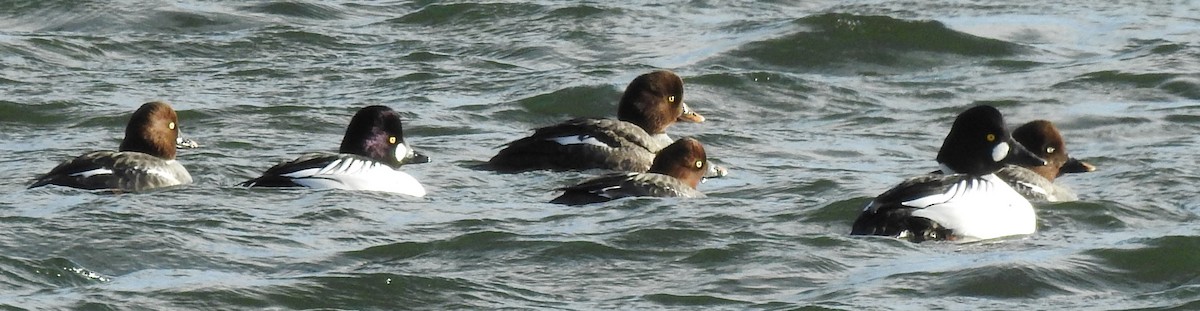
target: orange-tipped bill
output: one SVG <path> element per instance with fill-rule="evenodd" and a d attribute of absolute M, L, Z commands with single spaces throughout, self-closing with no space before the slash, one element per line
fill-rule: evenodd
<path fill-rule="evenodd" d="M 1091 172 L 1096 170 L 1095 166 L 1091 164 L 1074 158 L 1071 158 L 1062 166 L 1061 171 L 1063 173 L 1080 173 Z"/>
<path fill-rule="evenodd" d="M 686 103 L 682 103 L 683 110 L 682 114 L 678 117 L 678 121 L 692 122 L 697 123 L 705 122 L 705 118 L 701 115 L 692 110 Z"/>

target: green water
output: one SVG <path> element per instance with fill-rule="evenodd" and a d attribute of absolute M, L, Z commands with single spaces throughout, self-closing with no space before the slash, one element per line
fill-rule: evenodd
<path fill-rule="evenodd" d="M 978 1 L 908 2 L 864 1 L 487 2 L 0 1 L 0 308 L 20 310 L 314 309 L 777 310 L 1188 310 L 1200 308 L 1197 135 L 1200 127 L 1200 5 L 1188 1 L 1027 3 Z M 968 105 L 996 105 L 1013 125 L 1036 119 L 1052 119 L 1065 134 L 1071 154 L 1097 165 L 1099 171 L 1062 177 L 1058 182 L 1080 194 L 1077 202 L 1037 204 L 1040 230 L 1031 236 L 971 244 L 921 243 L 846 235 L 863 204 L 904 178 L 935 169 L 934 155 L 955 115 Z M 561 188 L 603 172 L 535 172 L 505 175 L 470 168 L 534 128 L 578 116 L 613 117 L 619 92 L 634 76 L 656 69 L 672 69 L 685 78 L 685 99 L 708 123 L 672 125 L 671 135 L 697 137 L 713 160 L 728 167 L 732 175 L 699 185 L 705 199 L 629 199 L 575 208 L 546 204 Z M 406 167 L 431 193 L 424 199 L 369 192 L 242 189 L 234 185 L 302 152 L 335 150 L 352 112 L 371 103 L 387 105 L 405 114 L 406 139 L 434 162 Z M 197 181 L 188 187 L 141 194 L 97 194 L 58 188 L 24 189 L 35 176 L 84 151 L 117 148 L 129 113 L 148 100 L 168 100 L 180 113 L 181 127 L 204 148 L 181 151 L 180 159 Z"/>

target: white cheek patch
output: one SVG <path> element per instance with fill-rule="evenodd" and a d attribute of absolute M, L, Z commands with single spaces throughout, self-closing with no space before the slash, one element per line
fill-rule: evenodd
<path fill-rule="evenodd" d="M 546 139 L 551 140 L 561 145 L 586 144 L 604 147 L 610 147 L 592 136 L 588 135 L 577 135 L 573 136 L 566 136 Z"/>
<path fill-rule="evenodd" d="M 397 161 L 402 161 L 408 156 L 411 151 L 406 144 L 402 143 L 401 144 L 397 144 L 394 152 L 394 156 Z"/>
<path fill-rule="evenodd" d="M 999 162 L 1005 158 L 1008 154 L 1010 150 L 1010 145 L 1006 142 L 1001 142 L 994 147 L 992 151 L 992 158 L 994 162 Z"/>

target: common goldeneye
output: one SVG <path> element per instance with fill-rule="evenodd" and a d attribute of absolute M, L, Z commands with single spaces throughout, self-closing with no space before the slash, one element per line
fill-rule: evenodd
<path fill-rule="evenodd" d="M 185 139 L 181 135 L 176 112 L 166 103 L 157 101 L 143 104 L 132 116 L 127 125 L 124 138 L 117 151 L 93 151 L 60 164 L 47 173 L 37 178 L 29 188 L 33 188 L 48 185 L 56 185 L 91 190 L 132 191 L 136 192 L 192 183 L 192 179 L 189 173 L 176 159 L 177 148 L 194 147 L 199 146 L 193 141 Z"/>
<path fill-rule="evenodd" d="M 1078 199 L 1072 191 L 1054 183 L 1056 178 L 1067 173 L 1081 173 L 1095 171 L 1095 166 L 1069 156 L 1065 145 L 1065 141 L 1058 130 L 1050 121 L 1042 120 L 1036 120 L 1027 123 L 1013 130 L 1012 135 L 1014 139 L 1036 155 L 1046 160 L 1048 164 L 1040 166 L 1029 166 L 1007 165 L 995 174 L 1007 182 L 1016 190 L 1028 199 L 1053 202 L 1072 201 Z"/>
<path fill-rule="evenodd" d="M 558 189 L 566 192 L 552 200 L 551 203 L 578 205 L 601 202 L 633 196 L 678 197 L 705 197 L 696 188 L 708 171 L 709 166 L 704 149 L 700 142 L 692 138 L 682 138 L 664 148 L 658 153 L 647 173 L 618 173 L 589 180 L 574 186 Z"/>
<path fill-rule="evenodd" d="M 338 153 L 308 153 L 292 161 L 283 162 L 270 168 L 260 177 L 239 184 L 248 187 L 299 187 L 381 191 L 423 197 L 427 192 L 415 178 L 399 169 L 403 164 L 428 163 L 430 159 L 412 148 L 404 140 L 399 114 L 389 107 L 376 105 L 362 108 L 354 115 L 347 128 Z"/>
<path fill-rule="evenodd" d="M 885 235 L 914 241 L 939 240 L 971 241 L 1034 233 L 1036 227 L 1036 216 L 1031 204 L 994 173 L 1005 164 L 1030 165 L 1045 165 L 1045 160 L 1037 157 L 1014 140 L 1006 130 L 1001 113 L 992 106 L 982 105 L 968 109 L 956 118 L 938 153 L 937 160 L 945 174 L 930 174 L 908 179 L 877 197 L 865 207 L 853 225 L 851 235 Z"/>
<path fill-rule="evenodd" d="M 627 87 L 619 103 L 617 120 L 607 119 L 581 118 L 570 120 L 559 124 L 536 129 L 533 135 L 509 143 L 487 162 L 492 170 L 504 172 L 515 172 L 544 169 L 563 170 L 578 170 L 598 168 L 634 172 L 645 172 L 650 168 L 657 152 L 673 142 L 665 133 L 666 128 L 677 121 L 704 122 L 704 117 L 690 109 L 683 101 L 683 80 L 671 71 L 662 70 L 641 75 L 634 79 Z"/>

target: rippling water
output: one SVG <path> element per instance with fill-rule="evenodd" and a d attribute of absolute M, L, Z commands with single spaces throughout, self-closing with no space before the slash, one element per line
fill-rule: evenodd
<path fill-rule="evenodd" d="M 92 1 L 53 0 L 0 2 L 0 293 L 0 306 L 9 309 L 749 309 L 883 310 L 1200 309 L 1200 241 L 1197 150 L 1200 115 L 1200 6 L 1191 1 L 1076 1 L 1046 4 L 984 1 L 836 1 L 510 2 Z M 933 157 L 956 113 L 979 102 L 998 106 L 1013 124 L 1045 117 L 1063 129 L 1072 155 L 1091 161 L 1100 171 L 1059 179 L 1082 197 L 1079 202 L 1038 204 L 1039 232 L 1029 237 L 973 244 L 921 243 L 845 235 L 862 205 L 905 177 L 935 168 Z M 710 121 L 672 126 L 673 136 L 696 136 L 732 175 L 700 185 L 709 199 L 631 199 L 573 208 L 547 204 L 559 188 L 600 172 L 496 174 L 469 168 L 532 128 L 578 116 L 613 117 L 618 93 L 634 76 L 661 67 L 684 76 L 687 102 Z M 407 138 L 435 162 L 404 167 L 431 190 L 426 199 L 364 192 L 244 189 L 232 186 L 305 151 L 334 151 L 351 113 L 368 104 L 385 104 L 405 113 Z M 169 100 L 179 111 L 184 132 L 205 146 L 180 153 L 197 182 L 185 188 L 150 193 L 107 195 L 56 188 L 24 189 L 35 176 L 86 150 L 116 148 L 129 113 L 149 100 Z"/>

